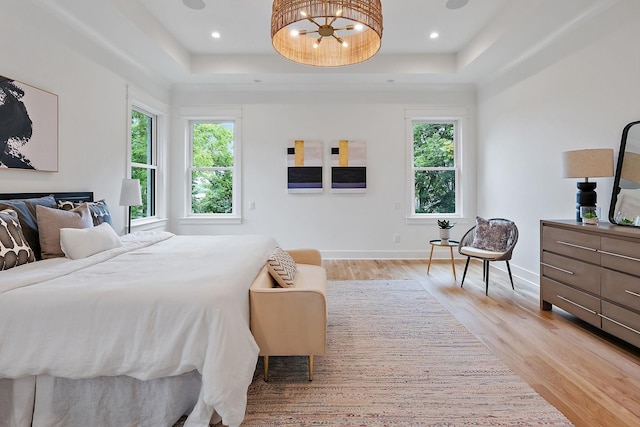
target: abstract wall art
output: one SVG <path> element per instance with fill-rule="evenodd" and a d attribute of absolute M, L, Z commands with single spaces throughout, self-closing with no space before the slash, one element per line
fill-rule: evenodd
<path fill-rule="evenodd" d="M 288 175 L 287 184 L 289 193 L 317 193 L 323 191 L 323 145 L 321 141 L 296 140 L 291 142 L 287 148 L 287 167 Z"/>
<path fill-rule="evenodd" d="M 337 146 L 331 147 L 331 192 L 366 192 L 366 143 L 362 141 L 339 140 Z"/>
<path fill-rule="evenodd" d="M 0 75 L 0 169 L 5 168 L 58 172 L 58 97 L 54 94 Z"/>

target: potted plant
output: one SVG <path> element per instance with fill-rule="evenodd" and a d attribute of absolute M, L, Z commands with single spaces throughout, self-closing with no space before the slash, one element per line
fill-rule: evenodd
<path fill-rule="evenodd" d="M 439 229 L 439 236 L 441 240 L 441 241 L 445 242 L 449 240 L 450 234 L 450 229 L 456 224 L 454 223 L 453 223 L 448 220 L 437 220 L 437 222 Z"/>
<path fill-rule="evenodd" d="M 586 207 L 582 206 L 584 207 L 580 207 L 580 214 L 583 224 L 589 224 L 594 225 L 598 223 L 598 219 L 600 211 L 600 207 Z"/>

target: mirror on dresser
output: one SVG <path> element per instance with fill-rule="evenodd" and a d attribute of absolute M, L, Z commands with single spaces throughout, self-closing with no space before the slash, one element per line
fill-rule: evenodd
<path fill-rule="evenodd" d="M 640 121 L 630 122 L 623 130 L 620 149 L 615 176 L 609 213 L 609 218 L 610 222 L 616 224 L 640 227 Z"/>

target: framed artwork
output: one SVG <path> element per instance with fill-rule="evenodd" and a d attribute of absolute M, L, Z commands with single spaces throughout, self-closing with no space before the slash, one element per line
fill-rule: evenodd
<path fill-rule="evenodd" d="M 58 172 L 58 96 L 54 94 L 0 75 L 0 168 L 21 169 L 54 172 Z"/>
<path fill-rule="evenodd" d="M 338 145 L 331 148 L 331 192 L 366 192 L 366 143 L 362 141 L 339 140 Z"/>
<path fill-rule="evenodd" d="M 289 193 L 318 193 L 323 191 L 323 149 L 321 141 L 316 141 L 294 140 L 287 148 L 287 185 Z"/>

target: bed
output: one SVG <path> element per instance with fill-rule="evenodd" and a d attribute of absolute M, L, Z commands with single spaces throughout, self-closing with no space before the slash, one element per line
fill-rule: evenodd
<path fill-rule="evenodd" d="M 184 426 L 205 426 L 220 419 L 225 425 L 239 426 L 244 416 L 247 389 L 252 379 L 258 355 L 258 348 L 249 329 L 248 288 L 277 244 L 272 237 L 259 235 L 225 236 L 179 236 L 164 232 L 142 232 L 120 237 L 118 246 L 81 258 L 56 257 L 23 264 L 0 272 L 0 426 L 171 426 L 184 414 L 188 414 Z M 66 200 L 79 205 L 93 201 L 92 193 L 52 193 L 57 205 Z M 0 194 L 0 209 L 5 199 L 37 199 L 45 195 L 31 194 Z"/>

